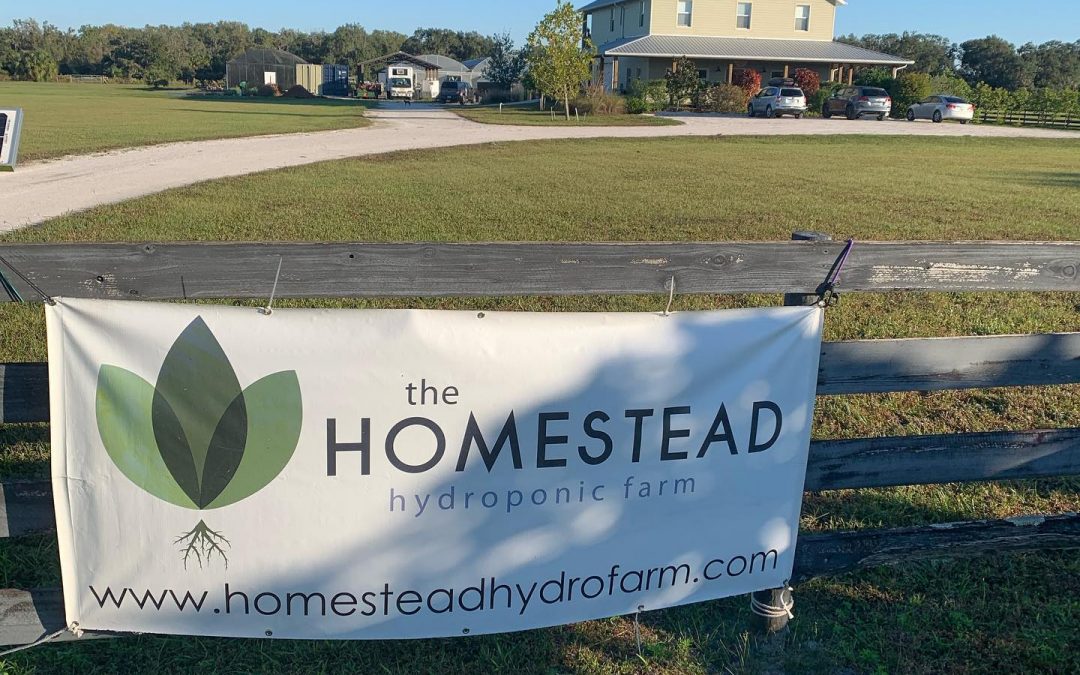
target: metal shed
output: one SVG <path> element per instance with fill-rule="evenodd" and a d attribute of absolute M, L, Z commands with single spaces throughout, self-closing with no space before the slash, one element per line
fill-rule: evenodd
<path fill-rule="evenodd" d="M 249 86 L 259 86 L 265 84 L 277 84 L 283 92 L 297 84 L 297 65 L 308 64 L 304 59 L 282 50 L 267 48 L 256 48 L 247 51 L 226 64 L 226 80 L 229 87 L 239 86 L 243 82 Z"/>

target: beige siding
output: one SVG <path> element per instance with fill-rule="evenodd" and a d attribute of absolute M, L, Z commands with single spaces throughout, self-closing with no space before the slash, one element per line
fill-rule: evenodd
<path fill-rule="evenodd" d="M 613 41 L 625 38 L 640 37 L 648 34 L 650 26 L 649 7 L 651 0 L 628 0 L 627 2 L 598 10 L 592 14 L 592 41 L 598 47 Z M 646 13 L 643 27 L 641 23 L 641 12 L 643 5 Z M 611 29 L 612 16 L 614 16 L 614 30 Z"/>
<path fill-rule="evenodd" d="M 653 0 L 651 33 L 661 35 L 688 35 L 734 37 L 831 40 L 834 36 L 836 6 L 829 0 L 753 0 L 751 26 L 749 30 L 736 28 L 736 16 L 738 0 L 693 0 L 692 27 L 677 27 L 677 0 Z M 796 31 L 795 26 L 795 5 L 811 5 L 810 31 Z"/>

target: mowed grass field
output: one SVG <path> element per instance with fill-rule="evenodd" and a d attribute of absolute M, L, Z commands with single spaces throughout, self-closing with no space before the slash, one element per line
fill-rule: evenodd
<path fill-rule="evenodd" d="M 648 115 L 633 115 L 627 114 L 598 116 L 594 115 L 577 116 L 572 114 L 570 121 L 565 118 L 565 111 L 556 108 L 554 119 L 550 110 L 542 111 L 535 107 L 506 107 L 500 112 L 497 107 L 470 108 L 466 107 L 452 107 L 448 109 L 467 119 L 480 123 L 491 124 L 531 126 L 676 126 L 683 123 L 673 119 Z"/>
<path fill-rule="evenodd" d="M 349 101 L 205 96 L 188 96 L 190 91 L 163 90 L 157 91 L 134 85 L 120 85 L 0 82 L 0 107 L 22 107 L 26 115 L 18 159 L 24 161 L 170 142 L 350 128 L 366 125 L 363 103 Z"/>
<path fill-rule="evenodd" d="M 815 229 L 858 239 L 1025 239 L 1080 240 L 1079 144 L 1059 141 L 843 137 L 601 140 L 492 145 L 335 162 L 207 183 L 67 217 L 5 237 L 7 241 L 256 240 L 462 241 L 467 240 L 682 240 L 787 239 L 794 229 Z M 746 597 L 651 613 L 641 617 L 642 654 L 637 654 L 633 619 L 620 618 L 502 636 L 396 643 L 281 642 L 152 637 L 41 647 L 0 662 L 0 669 L 15 673 L 72 671 L 655 673 L 783 672 L 804 673 L 1080 672 L 1080 554 L 1005 555 L 976 561 L 913 564 L 816 581 L 796 589 L 796 619 L 780 643 L 758 641 L 746 632 L 750 615 Z M 1080 427 L 1080 386 L 819 398 L 814 437 L 827 438 Z M 1080 331 L 1080 293 L 1026 294 L 850 294 L 826 315 L 827 340 Z M 806 496 L 804 530 L 900 526 L 1080 510 L 1080 478 L 833 492 Z M 667 297 L 319 300 L 283 302 L 278 306 L 398 307 L 547 311 L 661 311 Z M 0 587 L 56 586 L 59 576 L 53 536 L 0 540 Z M 38 306 L 0 305 L 0 362 L 45 360 L 43 311 Z M 4 426 L 0 474 L 47 476 L 47 426 Z M 779 296 L 694 296 L 678 297 L 675 311 L 780 304 Z"/>

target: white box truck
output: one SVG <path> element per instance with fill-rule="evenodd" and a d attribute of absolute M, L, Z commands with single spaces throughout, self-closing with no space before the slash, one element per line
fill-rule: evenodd
<path fill-rule="evenodd" d="M 401 99 L 410 100 L 414 98 L 415 94 L 415 71 L 412 67 L 400 65 L 390 65 L 386 72 L 384 84 L 388 99 Z"/>

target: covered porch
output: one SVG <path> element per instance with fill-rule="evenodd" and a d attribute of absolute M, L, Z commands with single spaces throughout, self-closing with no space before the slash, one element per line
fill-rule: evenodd
<path fill-rule="evenodd" d="M 804 68 L 817 72 L 823 82 L 853 82 L 857 70 L 870 67 L 888 67 L 894 75 L 914 62 L 900 58 L 834 42 L 787 40 L 765 40 L 734 38 L 647 36 L 604 45 L 599 52 L 594 69 L 593 83 L 601 83 L 608 91 L 623 91 L 635 79 L 653 80 L 660 79 L 677 67 L 678 61 L 684 57 L 693 61 L 701 79 L 711 83 L 735 83 L 744 70 L 758 71 L 763 82 L 775 77 L 792 77 L 797 69 Z"/>

